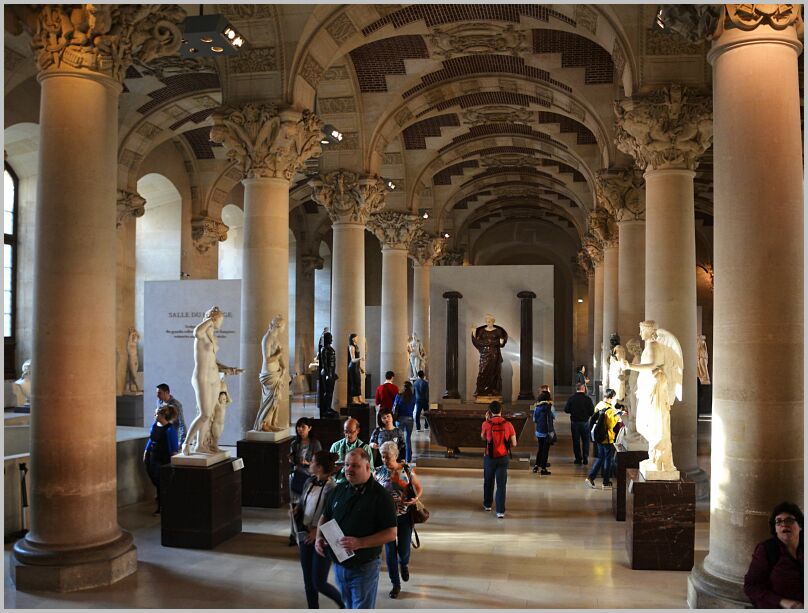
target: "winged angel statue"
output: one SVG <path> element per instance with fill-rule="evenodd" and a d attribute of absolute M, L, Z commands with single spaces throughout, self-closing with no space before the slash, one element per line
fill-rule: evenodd
<path fill-rule="evenodd" d="M 640 463 L 641 474 L 648 480 L 677 480 L 680 475 L 673 462 L 671 440 L 670 417 L 670 407 L 677 399 L 682 401 L 683 357 L 679 341 L 673 334 L 666 330 L 658 328 L 654 320 L 640 322 L 640 336 L 645 343 L 640 362 L 628 365 L 626 369 L 638 371 L 636 390 L 637 403 L 636 412 L 636 429 L 648 442 L 648 459 Z"/>

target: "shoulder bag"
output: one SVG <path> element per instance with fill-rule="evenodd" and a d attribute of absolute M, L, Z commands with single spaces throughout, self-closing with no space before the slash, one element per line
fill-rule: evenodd
<path fill-rule="evenodd" d="M 415 504 L 409 506 L 409 511 L 413 524 L 425 523 L 430 518 L 430 512 L 420 500 L 416 500 Z M 407 472 L 409 479 L 409 487 L 412 498 L 416 497 L 416 493 L 412 484 L 412 480 L 411 471 L 408 466 L 405 465 L 405 471 Z"/>

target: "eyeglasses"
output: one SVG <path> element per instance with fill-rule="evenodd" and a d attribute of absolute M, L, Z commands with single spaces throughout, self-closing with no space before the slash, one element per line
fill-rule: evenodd
<path fill-rule="evenodd" d="M 786 525 L 787 526 L 794 525 L 792 524 L 796 523 L 796 519 L 792 517 L 788 517 L 784 518 L 779 518 L 775 519 L 775 525 L 778 526 Z"/>

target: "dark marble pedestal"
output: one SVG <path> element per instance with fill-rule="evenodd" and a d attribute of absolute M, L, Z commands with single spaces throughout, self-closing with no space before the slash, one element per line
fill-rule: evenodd
<path fill-rule="evenodd" d="M 161 542 L 162 546 L 210 549 L 242 531 L 241 499 L 242 470 L 234 470 L 234 459 L 229 459 L 209 467 L 182 466 L 167 464 L 162 467 L 160 480 L 161 504 Z"/>
<path fill-rule="evenodd" d="M 677 481 L 646 481 L 639 473 L 639 469 L 629 469 L 627 473 L 628 483 L 628 494 L 626 500 L 626 545 L 631 568 L 637 570 L 674 570 L 691 571 L 694 563 L 695 518 L 695 483 L 681 478 Z"/>
<path fill-rule="evenodd" d="M 242 486 L 241 505 L 251 507 L 278 508 L 289 503 L 289 489 L 288 478 L 290 470 L 289 461 L 289 454 L 292 437 L 277 441 L 260 441 L 244 439 L 237 441 L 237 455 L 244 460 Z"/>
<path fill-rule="evenodd" d="M 623 444 L 614 446 L 616 451 L 614 460 L 616 483 L 612 490 L 612 506 L 616 521 L 626 521 L 626 513 L 627 469 L 638 469 L 639 463 L 643 460 L 647 459 L 647 450 L 628 450 Z"/>
<path fill-rule="evenodd" d="M 697 382 L 697 413 L 699 416 L 712 414 L 712 385 L 703 385 L 699 382 Z"/>
<path fill-rule="evenodd" d="M 329 450 L 333 443 L 344 437 L 344 423 L 348 417 L 337 417 L 339 418 L 319 419 L 312 419 L 312 428 L 310 435 L 317 439 L 321 443 L 323 450 Z M 369 433 L 364 437 L 359 437 L 364 441 L 369 438 Z"/>
<path fill-rule="evenodd" d="M 359 437 L 363 442 L 367 443 L 372 433 L 376 426 L 376 416 L 375 407 L 366 403 L 364 404 L 352 404 L 347 407 L 340 408 L 340 415 L 354 418 L 358 420 L 360 427 Z"/>
<path fill-rule="evenodd" d="M 145 427 L 144 418 L 144 397 L 142 393 L 139 395 L 124 395 L 116 397 L 116 425 L 120 426 Z"/>
<path fill-rule="evenodd" d="M 484 404 L 461 403 L 463 404 L 442 405 L 439 409 L 431 409 L 429 413 L 431 437 L 436 443 L 446 448 L 447 457 L 454 457 L 460 447 L 483 448 L 484 444 L 480 436 L 482 424 L 488 407 Z M 517 439 L 528 421 L 528 412 L 507 404 L 502 411 L 502 416 L 511 422 L 517 434 Z"/>
<path fill-rule="evenodd" d="M 30 409 L 31 409 L 30 405 L 23 405 L 21 406 L 17 406 L 13 407 L 13 413 L 22 414 L 30 414 Z"/>

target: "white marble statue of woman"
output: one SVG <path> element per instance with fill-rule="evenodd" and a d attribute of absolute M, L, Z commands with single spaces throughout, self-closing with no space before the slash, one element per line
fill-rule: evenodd
<path fill-rule="evenodd" d="M 226 373 L 219 373 L 220 379 L 220 383 L 218 401 L 212 418 L 210 432 L 208 438 L 207 447 L 213 452 L 223 451 L 219 448 L 218 444 L 224 429 L 225 418 L 226 410 L 232 402 L 226 382 Z"/>
<path fill-rule="evenodd" d="M 658 328 L 654 320 L 640 322 L 640 336 L 645 343 L 640 363 L 629 364 L 628 369 L 638 371 L 636 395 L 637 399 L 636 418 L 637 431 L 648 441 L 648 459 L 640 462 L 640 472 L 647 480 L 678 480 L 679 472 L 674 465 L 671 446 L 670 409 L 676 399 L 682 400 L 683 362 L 681 347 L 676 337 L 666 330 Z"/>
<path fill-rule="evenodd" d="M 419 338 L 415 332 L 409 337 L 407 347 L 409 362 L 409 377 L 412 381 L 417 378 L 417 373 L 422 370 L 425 370 L 426 362 L 426 354 L 422 344 Z"/>
<path fill-rule="evenodd" d="M 697 342 L 697 374 L 699 382 L 703 385 L 710 385 L 711 381 L 708 366 L 708 352 L 705 335 L 698 335 Z"/>
<path fill-rule="evenodd" d="M 130 327 L 128 331 L 127 344 L 127 365 L 125 389 L 128 394 L 141 394 L 143 390 L 138 387 L 137 379 L 137 375 L 139 367 L 138 350 L 138 346 L 141 336 L 134 327 Z"/>
<path fill-rule="evenodd" d="M 617 400 L 622 401 L 625 399 L 626 391 L 626 380 L 628 376 L 626 372 L 628 365 L 626 358 L 626 349 L 621 345 L 616 345 L 613 350 L 612 355 L 609 356 L 609 387 L 615 391 Z"/>
<path fill-rule="evenodd" d="M 220 372 L 231 375 L 240 374 L 244 370 L 220 364 L 217 360 L 218 342 L 214 333 L 220 329 L 224 320 L 224 314 L 217 306 L 213 306 L 205 314 L 202 322 L 194 328 L 194 356 L 195 364 L 191 382 L 194 390 L 198 414 L 189 427 L 182 452 L 185 456 L 194 453 L 211 454 L 216 452 L 210 446 L 210 432 L 218 403 L 221 386 Z"/>
<path fill-rule="evenodd" d="M 262 387 L 262 399 L 253 429 L 257 431 L 275 432 L 285 429 L 278 425 L 278 414 L 283 395 L 288 370 L 283 359 L 282 344 L 282 333 L 285 328 L 286 322 L 282 315 L 278 314 L 272 319 L 262 340 L 262 350 L 263 358 L 262 369 L 259 375 L 259 380 Z"/>

